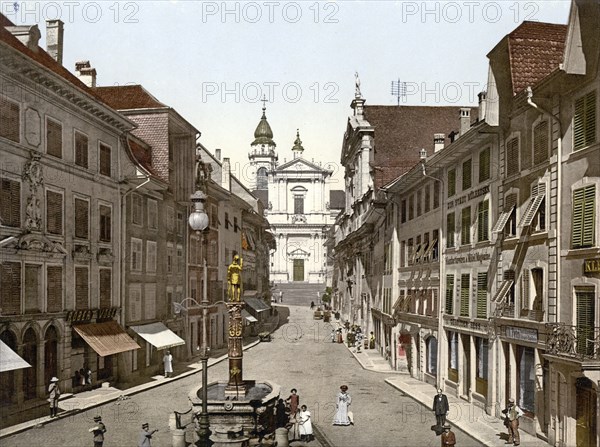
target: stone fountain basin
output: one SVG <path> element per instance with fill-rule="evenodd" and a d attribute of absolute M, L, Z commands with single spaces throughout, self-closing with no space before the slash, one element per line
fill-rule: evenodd
<path fill-rule="evenodd" d="M 210 427 L 213 432 L 217 429 L 226 429 L 230 427 L 242 426 L 245 434 L 250 434 L 255 429 L 255 417 L 258 418 L 259 429 L 262 427 L 266 433 L 274 433 L 275 427 L 274 408 L 280 396 L 281 389 L 279 385 L 265 380 L 258 381 L 246 380 L 243 385 L 239 385 L 239 397 L 235 395 L 226 395 L 227 381 L 218 381 L 208 384 L 207 391 L 207 405 Z M 189 399 L 193 407 L 194 414 L 202 410 L 202 386 L 192 389 L 189 395 Z"/>

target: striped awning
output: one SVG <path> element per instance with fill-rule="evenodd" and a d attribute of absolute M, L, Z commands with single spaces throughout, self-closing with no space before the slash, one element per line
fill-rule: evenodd
<path fill-rule="evenodd" d="M 153 346 L 160 350 L 185 344 L 185 341 L 178 336 L 161 322 L 157 322 L 139 326 L 132 326 L 131 329 Z"/>
<path fill-rule="evenodd" d="M 98 355 L 103 357 L 140 348 L 140 347 L 126 332 L 123 327 L 115 320 L 111 320 L 106 322 L 76 325 L 72 327 Z"/>
<path fill-rule="evenodd" d="M 11 370 L 22 369 L 31 367 L 32 366 L 23 359 L 7 345 L 2 341 L 0 339 L 0 372 L 11 371 Z"/>

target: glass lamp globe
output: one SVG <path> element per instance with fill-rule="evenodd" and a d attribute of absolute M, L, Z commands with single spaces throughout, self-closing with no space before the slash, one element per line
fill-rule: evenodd
<path fill-rule="evenodd" d="M 203 211 L 195 211 L 190 214 L 188 221 L 191 228 L 195 231 L 203 231 L 208 227 L 209 223 L 209 219 L 207 214 Z"/>

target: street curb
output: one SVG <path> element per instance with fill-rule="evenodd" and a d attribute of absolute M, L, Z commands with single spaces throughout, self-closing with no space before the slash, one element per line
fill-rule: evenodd
<path fill-rule="evenodd" d="M 203 368 L 193 368 L 174 377 L 164 380 L 155 380 L 124 390 L 116 396 L 111 396 L 104 399 L 92 402 L 84 407 L 76 408 L 62 412 L 57 417 L 53 418 L 44 417 L 45 420 L 35 419 L 0 430 L 0 439 L 5 438 L 20 433 L 29 429 L 39 427 L 67 417 L 72 416 L 111 402 L 116 401 L 122 396 L 131 396 L 147 390 L 155 388 L 174 381 L 188 377 L 199 372 Z M 209 363 L 208 368 L 219 363 L 228 358 L 227 353 L 214 359 L 214 361 Z M 243 351 L 247 351 L 261 342 L 259 339 L 243 347 Z"/>
<path fill-rule="evenodd" d="M 346 345 L 346 343 L 344 343 L 344 344 L 348 350 L 361 366 L 363 369 L 369 371 L 381 374 L 394 375 L 405 375 L 406 373 L 404 372 L 391 370 L 389 371 L 379 371 L 372 367 L 373 366 L 367 366 L 356 354 L 358 353 L 353 352 L 351 348 Z"/>

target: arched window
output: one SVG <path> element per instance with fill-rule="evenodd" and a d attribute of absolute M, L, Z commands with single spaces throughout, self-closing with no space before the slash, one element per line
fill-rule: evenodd
<path fill-rule="evenodd" d="M 55 376 L 58 377 L 58 332 L 54 326 L 50 326 L 46 331 L 45 338 L 45 351 L 44 362 L 45 366 L 44 383 L 49 385 L 51 377 Z"/>
<path fill-rule="evenodd" d="M 11 370 L 0 373 L 0 403 L 5 404 L 16 403 L 15 380 L 15 370 Z M 0 334 L 0 339 L 11 349 L 16 352 L 17 348 L 16 337 L 12 332 L 7 330 Z"/>
<path fill-rule="evenodd" d="M 31 327 L 25 333 L 23 340 L 23 359 L 33 367 L 23 369 L 23 390 L 25 399 L 32 399 L 36 397 L 37 377 L 37 338 L 35 332 Z"/>
<path fill-rule="evenodd" d="M 263 190 L 268 189 L 268 182 L 267 169 L 264 167 L 262 167 L 258 169 L 257 174 L 257 189 L 259 190 Z"/>
<path fill-rule="evenodd" d="M 426 340 L 427 358 L 427 363 L 426 368 L 428 373 L 432 375 L 436 376 L 437 372 L 437 345 L 438 345 L 436 337 L 431 336 Z"/>

